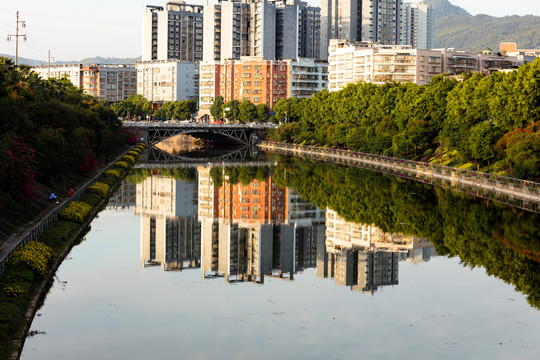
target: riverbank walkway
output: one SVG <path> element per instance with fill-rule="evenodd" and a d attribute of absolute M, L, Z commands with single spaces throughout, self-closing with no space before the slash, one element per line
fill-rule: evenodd
<path fill-rule="evenodd" d="M 322 148 L 312 146 L 262 141 L 256 145 L 268 151 L 310 158 L 318 160 L 335 162 L 345 165 L 362 167 L 371 170 L 379 171 L 393 175 L 444 187 L 463 189 L 477 189 L 480 191 L 464 191 L 470 195 L 482 197 L 520 207 L 529 211 L 540 212 L 540 183 L 497 175 L 428 163 L 371 154 L 362 153 L 348 150 Z M 485 195 L 491 192 L 491 196 Z"/>
<path fill-rule="evenodd" d="M 65 199 L 54 206 L 47 209 L 44 214 L 20 229 L 10 237 L 5 240 L 0 242 L 0 276 L 6 268 L 7 262 L 16 251 L 23 245 L 31 241 L 35 241 L 39 239 L 47 228 L 52 225 L 57 218 L 60 212 L 72 201 L 77 201 L 82 199 L 86 194 L 87 187 L 94 182 L 99 180 L 105 171 L 113 168 L 115 163 L 118 161 L 133 148 L 130 148 L 115 160 L 111 162 L 96 175 L 82 185 L 75 191 L 73 196 Z"/>

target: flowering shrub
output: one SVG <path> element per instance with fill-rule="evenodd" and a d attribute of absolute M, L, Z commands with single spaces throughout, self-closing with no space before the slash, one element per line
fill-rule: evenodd
<path fill-rule="evenodd" d="M 108 170 L 104 172 L 104 176 L 106 177 L 110 177 L 115 179 L 119 179 L 120 177 L 120 172 L 118 170 L 114 169 L 110 170 Z"/>
<path fill-rule="evenodd" d="M 126 155 L 122 157 L 122 161 L 124 161 L 130 164 L 134 164 L 135 160 L 134 156 Z"/>
<path fill-rule="evenodd" d="M 36 167 L 35 152 L 33 148 L 26 144 L 23 137 L 12 136 L 8 136 L 0 140 L 0 192 L 9 193 L 13 198 L 24 199 L 34 199 L 34 193 L 37 188 L 35 183 Z"/>
<path fill-rule="evenodd" d="M 90 205 L 80 201 L 73 201 L 68 204 L 65 209 L 60 212 L 59 217 L 64 220 L 78 223 L 82 223 L 86 218 L 92 209 Z"/>
<path fill-rule="evenodd" d="M 526 179 L 535 178 L 538 174 L 538 170 L 540 167 L 540 120 L 522 129 L 518 128 L 505 134 L 502 138 L 498 140 L 495 146 L 495 151 L 498 153 L 499 159 L 503 159 L 512 170 L 511 175 L 519 178 Z"/>
<path fill-rule="evenodd" d="M 24 293 L 23 289 L 18 285 L 14 284 L 12 285 L 6 285 L 3 287 L 3 291 L 6 296 L 9 297 L 16 297 Z"/>
<path fill-rule="evenodd" d="M 130 167 L 129 166 L 127 162 L 123 161 L 119 161 L 115 163 L 115 167 L 126 169 Z"/>
<path fill-rule="evenodd" d="M 43 243 L 35 241 L 31 241 L 25 245 L 14 254 L 9 263 L 14 266 L 21 266 L 30 269 L 37 275 L 42 276 L 46 275 L 49 263 L 51 263 L 54 257 L 54 253 L 52 249 Z"/>
<path fill-rule="evenodd" d="M 94 182 L 94 183 L 90 185 L 87 189 L 89 193 L 97 194 L 101 196 L 102 198 L 106 198 L 110 190 L 110 186 L 102 182 Z"/>

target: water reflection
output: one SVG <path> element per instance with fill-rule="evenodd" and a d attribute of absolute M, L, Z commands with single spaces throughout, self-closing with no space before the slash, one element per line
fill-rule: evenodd
<path fill-rule="evenodd" d="M 361 224 L 347 221 L 329 208 L 322 210 L 307 201 L 294 188 L 278 185 L 274 178 L 274 169 L 262 165 L 258 167 L 226 168 L 200 165 L 196 167 L 151 169 L 136 175 L 136 212 L 141 216 L 141 263 L 143 267 L 158 266 L 167 271 L 180 271 L 187 268 L 200 268 L 203 278 L 223 277 L 227 283 L 242 282 L 264 283 L 265 276 L 291 281 L 297 273 L 309 268 L 316 268 L 317 277 L 333 279 L 336 285 L 349 287 L 353 290 L 373 294 L 382 286 L 398 285 L 399 261 L 406 261 L 416 263 L 427 261 L 436 254 L 433 246 L 428 240 L 414 236 L 386 232 L 371 224 Z M 133 200 L 133 187 L 124 185 L 110 206 L 128 206 Z"/>

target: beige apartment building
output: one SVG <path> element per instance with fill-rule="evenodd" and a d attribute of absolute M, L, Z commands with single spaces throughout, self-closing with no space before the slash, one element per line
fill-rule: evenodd
<path fill-rule="evenodd" d="M 329 91 L 337 91 L 343 89 L 348 83 L 369 82 L 377 84 L 382 84 L 390 82 L 412 82 L 419 85 L 428 84 L 433 77 L 441 74 L 458 75 L 467 72 L 478 72 L 488 75 L 496 71 L 518 67 L 518 59 L 514 56 L 507 56 L 491 52 L 480 53 L 469 51 L 453 49 L 433 49 L 429 50 L 415 49 L 408 45 L 383 45 L 370 42 L 356 42 L 345 40 L 333 39 L 330 43 L 330 51 L 328 71 L 329 75 L 328 87 Z"/>
<path fill-rule="evenodd" d="M 152 103 L 161 103 L 173 101 L 190 100 L 198 100 L 199 94 L 199 81 L 198 64 L 190 62 L 171 59 L 169 60 L 163 60 L 143 61 L 137 62 L 137 93 L 140 94 Z"/>
<path fill-rule="evenodd" d="M 104 100 L 111 102 L 117 102 L 125 100 L 128 96 L 137 94 L 137 72 L 134 66 L 118 64 L 117 65 L 99 64 L 61 64 L 57 65 L 42 65 L 32 67 L 33 71 L 37 73 L 42 79 L 51 78 L 55 78 L 59 79 L 65 77 L 74 85 L 82 89 L 85 94 Z"/>
<path fill-rule="evenodd" d="M 429 50 L 414 49 L 409 45 L 382 45 L 369 42 L 353 42 L 346 40 L 331 40 L 329 50 L 329 71 L 328 87 L 329 91 L 337 91 L 343 89 L 348 83 L 369 82 L 380 84 L 391 82 L 413 82 L 420 85 L 429 83 L 430 79 L 442 73 L 442 58 L 440 52 Z"/>

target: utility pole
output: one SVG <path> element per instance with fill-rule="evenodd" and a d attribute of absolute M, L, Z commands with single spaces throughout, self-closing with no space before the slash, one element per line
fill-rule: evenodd
<path fill-rule="evenodd" d="M 20 21 L 19 18 L 19 11 L 17 11 L 16 16 L 16 35 L 8 34 L 8 41 L 11 41 L 11 37 L 15 37 L 16 46 L 15 47 L 15 66 L 19 65 L 18 64 L 18 43 L 19 37 L 23 37 L 23 41 L 26 41 L 26 34 L 19 34 L 19 24 L 21 24 L 21 27 L 25 29 L 26 25 L 25 21 Z"/>
<path fill-rule="evenodd" d="M 51 77 L 50 72 L 50 68 L 51 64 L 50 66 L 51 59 L 50 50 L 48 52 L 48 78 L 50 78 Z M 54 57 L 53 56 L 52 60 L 55 61 Z"/>

